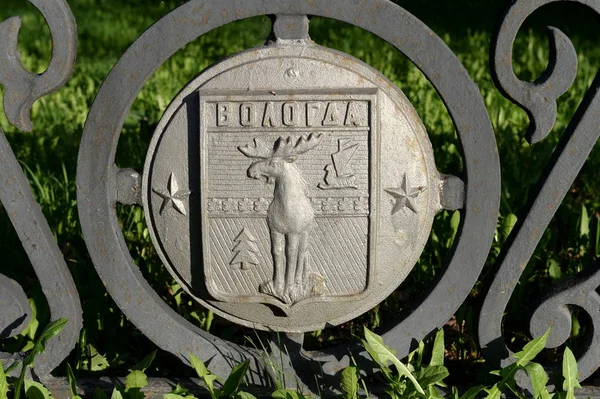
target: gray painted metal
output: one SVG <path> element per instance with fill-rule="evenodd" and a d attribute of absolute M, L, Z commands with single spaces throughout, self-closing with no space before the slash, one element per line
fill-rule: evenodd
<path fill-rule="evenodd" d="M 395 281 L 354 309 L 331 297 L 331 313 L 323 314 L 318 298 L 295 316 L 292 283 L 248 303 L 247 298 L 221 299 L 210 288 L 200 294 L 191 278 L 204 259 L 191 249 L 179 260 L 172 254 L 201 242 L 201 228 L 171 246 L 162 231 L 167 228 L 184 233 L 191 223 L 201 224 L 206 189 L 214 176 L 203 175 L 202 161 L 207 154 L 201 104 L 225 94 L 246 104 L 267 104 L 267 97 L 299 101 L 315 100 L 317 91 L 329 99 L 374 101 L 385 97 L 388 108 L 382 107 L 367 129 L 370 135 L 393 136 L 392 144 L 370 155 L 385 160 L 362 168 L 371 174 L 401 175 L 385 161 L 414 135 L 422 151 L 405 162 L 410 167 L 427 171 L 426 191 L 415 192 L 415 198 L 428 198 L 428 204 L 416 203 L 402 210 L 428 213 L 416 230 L 426 238 L 435 212 L 441 209 L 461 209 L 461 228 L 446 272 L 414 308 L 404 311 L 382 336 L 403 357 L 413 343 L 443 325 L 467 297 L 485 263 L 495 228 L 500 196 L 500 167 L 493 130 L 478 89 L 449 47 L 420 21 L 388 0 L 299 0 L 192 0 L 164 16 L 133 44 L 114 67 L 99 92 L 88 117 L 80 149 L 77 176 L 79 213 L 87 246 L 99 274 L 122 311 L 147 337 L 185 362 L 191 353 L 208 362 L 211 370 L 224 377 L 236 362 L 251 358 L 250 384 L 267 384 L 265 354 L 222 340 L 195 327 L 167 306 L 145 280 L 129 254 L 116 217 L 115 204 L 143 205 L 150 221 L 153 239 L 167 266 L 197 300 L 237 323 L 285 331 L 305 331 L 352 318 L 380 301 L 407 275 L 427 239 L 419 236 L 407 261 L 376 271 L 375 277 Z M 498 271 L 486 297 L 480 317 L 479 338 L 487 357 L 498 365 L 512 361 L 502 335 L 502 317 L 511 295 L 543 232 L 600 135 L 597 98 L 600 81 L 598 76 L 566 131 L 541 182 L 539 192 L 512 235 L 498 263 Z M 114 163 L 120 131 L 135 97 L 157 68 L 179 49 L 206 32 L 232 21 L 264 14 L 276 15 L 272 34 L 263 47 L 241 53 L 210 68 L 184 88 L 166 112 L 152 142 L 144 172 L 117 168 Z M 461 177 L 443 175 L 436 170 L 423 126 L 402 93 L 371 68 L 350 57 L 315 45 L 307 35 L 310 15 L 329 17 L 354 24 L 385 39 L 414 62 L 436 88 L 455 123 L 464 156 L 464 173 Z M 77 290 L 41 211 L 5 137 L 0 130 L 0 198 L 30 258 L 49 303 L 53 318 L 66 317 L 70 322 L 36 362 L 36 374 L 46 376 L 70 353 L 82 324 Z M 577 70 L 576 53 L 568 38 L 556 29 L 550 28 L 551 60 L 547 72 L 535 83 L 519 81 L 512 70 L 512 45 L 523 20 L 541 6 L 558 0 L 519 0 L 509 8 L 493 41 L 493 74 L 500 90 L 529 113 L 532 122 L 526 137 L 532 144 L 545 138 L 556 119 L 556 99 L 571 86 Z M 15 43 L 20 22 L 16 17 L 0 23 L 0 82 L 5 88 L 5 110 L 10 122 L 22 130 L 32 130 L 28 113 L 35 100 L 62 86 L 70 76 L 75 58 L 76 28 L 73 16 L 64 0 L 31 0 L 46 18 L 53 38 L 53 56 L 48 71 L 39 76 L 27 72 L 20 63 Z M 550 294 L 534 312 L 530 326 L 533 337 L 542 333 L 550 323 L 554 326 L 547 347 L 556 347 L 566 340 L 571 327 L 568 305 L 578 306 L 589 314 L 593 328 L 588 346 L 578 359 L 581 380 L 600 367 L 600 265 L 594 265 L 588 272 Z M 303 350 L 303 333 L 291 333 L 273 337 L 271 355 L 284 361 L 288 372 L 295 373 L 304 387 L 316 392 L 314 376 L 325 373 L 320 387 L 336 384 L 335 377 L 353 355 L 364 371 L 373 370 L 358 344 L 316 353 Z M 19 284 L 0 274 L 0 302 L 8 304 L 0 313 L 0 338 L 12 335 L 24 326 L 31 312 Z M 250 134 L 247 141 L 235 141 L 236 156 L 245 158 L 249 177 L 265 176 L 263 160 L 252 163 L 249 158 L 266 158 Z M 372 185 L 368 195 L 388 197 L 388 202 L 379 209 L 393 214 L 405 205 L 407 186 Z M 320 131 L 289 143 L 287 152 L 321 146 Z M 398 108 L 409 114 L 401 134 L 393 135 L 385 129 L 399 119 Z M 270 301 L 289 315 L 287 319 L 261 315 Z M 325 179 L 313 185 L 323 190 L 349 188 L 339 181 Z M 599 14 L 600 5 L 592 0 L 569 0 L 586 5 Z M 0 354 L 6 364 L 20 358 L 23 354 Z M 178 153 L 177 141 L 194 139 Z M 300 214 L 313 223 L 312 212 L 307 208 Z M 306 71 L 313 73 L 314 82 L 301 78 Z M 259 68 L 261 74 L 248 73 L 249 65 Z M 252 267 L 255 258 L 246 256 L 244 261 Z M 270 158 L 284 150 L 273 147 Z M 189 225 L 174 224 L 175 216 Z M 284 60 L 294 61 L 290 67 L 283 68 Z M 377 240 L 374 229 L 368 239 Z M 343 142 L 337 151 L 349 148 Z M 177 118 L 184 122 L 178 131 Z"/>
<path fill-rule="evenodd" d="M 35 372 L 42 376 L 49 374 L 68 354 L 77 341 L 82 324 L 82 312 L 76 288 L 61 252 L 34 196 L 27 180 L 3 132 L 0 129 L 0 199 L 18 235 L 38 277 L 49 306 L 52 320 L 67 318 L 68 323 L 61 333 L 49 342 L 44 353 L 35 360 Z M 53 41 L 52 59 L 46 72 L 38 76 L 27 71 L 21 63 L 17 48 L 17 37 L 21 21 L 17 16 L 0 23 L 0 83 L 5 87 L 4 108 L 10 122 L 22 130 L 30 131 L 33 127 L 29 119 L 29 112 L 33 103 L 39 98 L 56 90 L 65 84 L 72 72 L 77 46 L 76 23 L 68 5 L 64 0 L 31 0 L 33 4 L 38 8 L 48 23 Z M 0 281 L 1 296 L 10 305 L 0 313 L 0 325 L 3 329 L 10 325 L 16 328 L 15 333 L 27 325 L 23 322 L 29 318 L 31 311 L 27 302 L 23 300 L 23 292 L 11 281 L 3 277 Z M 0 356 L 10 364 L 17 356 Z"/>
<path fill-rule="evenodd" d="M 51 60 L 46 71 L 40 75 L 27 71 L 22 64 L 17 46 L 18 34 L 21 24 L 21 19 L 17 17 L 10 18 L 0 24 L 0 82 L 5 89 L 4 98 L 4 110 L 9 121 L 19 129 L 25 131 L 31 131 L 33 127 L 29 114 L 32 106 L 35 101 L 63 86 L 68 80 L 71 75 L 76 58 L 77 42 L 77 29 L 75 19 L 67 3 L 63 0 L 29 0 L 39 10 L 49 26 L 52 37 L 53 48 Z"/>
<path fill-rule="evenodd" d="M 502 322 L 505 310 L 516 285 L 544 232 L 589 155 L 600 134 L 599 96 L 600 76 L 598 74 L 564 133 L 545 172 L 538 182 L 539 190 L 533 197 L 530 207 L 523 212 L 498 260 L 498 270 L 485 299 L 479 319 L 479 339 L 487 359 L 496 366 L 509 364 L 514 361 L 502 335 Z M 529 0 L 514 3 L 507 11 L 494 38 L 492 71 L 499 88 L 508 97 L 529 113 L 531 122 L 527 137 L 530 142 L 534 143 L 544 138 L 554 125 L 556 114 L 556 98 L 562 94 L 571 86 L 577 71 L 577 57 L 572 42 L 556 27 L 548 30 L 551 54 L 547 70 L 538 81 L 532 83 L 519 81 L 512 69 L 512 46 L 519 28 L 527 17 L 543 5 L 555 2 L 554 0 Z M 598 277 L 600 264 L 589 265 L 590 273 L 580 277 L 583 281 L 569 283 L 559 291 L 551 293 L 535 312 L 531 320 L 531 332 L 534 337 L 542 334 L 551 325 L 552 329 L 547 348 L 557 347 L 566 341 L 571 330 L 571 318 L 568 305 L 580 306 L 592 319 L 592 327 L 588 343 L 578 358 L 579 376 L 583 380 L 593 373 L 600 365 L 600 297 L 596 290 L 600 284 Z M 577 0 L 568 2 L 583 4 L 600 15 L 600 4 L 596 1 Z"/>
<path fill-rule="evenodd" d="M 3 311 L 0 315 L 0 338 L 5 338 L 17 335 L 21 330 L 27 326 L 31 318 L 31 310 L 26 296 L 19 284 L 13 280 L 3 275 L 0 275 L 0 286 L 2 289 L 0 292 L 0 303 L 2 303 Z"/>
<path fill-rule="evenodd" d="M 177 50 L 203 33 L 234 20 L 267 13 L 274 14 L 321 15 L 355 24 L 384 38 L 409 57 L 432 82 L 444 100 L 455 122 L 465 155 L 466 183 L 462 233 L 445 275 L 413 313 L 399 320 L 397 325 L 385 334 L 385 338 L 401 355 L 408 354 L 411 339 L 420 339 L 434 329 L 442 326 L 460 305 L 469 292 L 485 261 L 493 236 L 499 201 L 499 162 L 492 128 L 478 89 L 454 55 L 436 34 L 403 9 L 387 1 L 380 0 L 367 3 L 356 1 L 331 1 L 319 3 L 290 1 L 268 1 L 254 2 L 227 0 L 217 4 L 201 1 L 186 3 L 159 20 L 130 47 L 108 76 L 91 110 L 82 141 L 78 169 L 78 195 L 80 216 L 88 248 L 100 275 L 114 299 L 134 324 L 158 345 L 185 360 L 185 353 L 194 353 L 206 360 L 211 359 L 212 366 L 220 373 L 228 371 L 232 360 L 254 355 L 197 329 L 166 306 L 144 280 L 128 252 L 114 212 L 117 170 L 114 163 L 117 141 L 126 115 L 139 90 L 156 69 Z M 334 374 L 348 361 L 348 348 L 339 348 L 327 354 L 298 354 L 321 362 L 325 371 Z M 163 46 L 154 46 L 160 35 Z M 258 376 L 260 367 L 256 364 L 253 368 Z M 449 277 L 461 275 L 459 282 Z"/>

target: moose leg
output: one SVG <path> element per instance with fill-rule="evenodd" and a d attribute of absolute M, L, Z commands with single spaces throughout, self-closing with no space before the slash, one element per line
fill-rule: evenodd
<path fill-rule="evenodd" d="M 311 232 L 310 230 L 306 230 L 300 235 L 298 251 L 298 261 L 295 273 L 295 283 L 302 285 L 304 281 L 304 276 L 306 268 L 307 257 L 309 237 Z"/>
<path fill-rule="evenodd" d="M 285 287 L 284 275 L 286 267 L 285 266 L 284 252 L 285 248 L 285 236 L 271 228 L 271 248 L 273 260 L 273 269 L 274 267 L 273 282 L 274 288 L 277 295 L 282 295 Z"/>
<path fill-rule="evenodd" d="M 287 238 L 286 247 L 286 258 L 287 262 L 286 275 L 286 291 L 289 291 L 291 289 L 295 282 L 294 280 L 297 267 L 298 257 L 299 235 L 295 234 L 288 234 L 286 238 Z"/>

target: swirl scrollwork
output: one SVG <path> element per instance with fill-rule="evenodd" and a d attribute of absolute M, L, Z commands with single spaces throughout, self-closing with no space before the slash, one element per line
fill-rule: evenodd
<path fill-rule="evenodd" d="M 42 97 L 56 90 L 64 85 L 71 75 L 76 58 L 77 42 L 77 29 L 74 17 L 67 3 L 63 0 L 29 0 L 41 12 L 50 29 L 53 43 L 52 58 L 46 71 L 40 75 L 29 72 L 23 66 L 17 46 L 18 34 L 21 24 L 21 19 L 17 17 L 10 18 L 0 24 L 0 84 L 5 87 L 4 102 L 4 109 L 9 121 L 19 129 L 25 131 L 30 131 L 34 128 L 29 116 L 33 103 Z"/>
<path fill-rule="evenodd" d="M 30 308 L 25 294 L 20 286 L 13 280 L 3 275 L 0 275 L 0 303 L 2 303 L 3 311 L 0 315 L 0 338 L 6 338 L 11 337 L 20 332 L 22 328 L 28 324 L 31 314 Z"/>
<path fill-rule="evenodd" d="M 68 354 L 76 343 L 82 324 L 81 307 L 75 285 L 64 259 L 38 203 L 35 199 L 30 186 L 3 132 L 0 129 L 0 200 L 21 241 L 39 280 L 50 309 L 52 319 L 67 318 L 68 322 L 64 330 L 55 338 L 48 342 L 46 350 L 36 360 L 35 371 L 38 376 L 48 375 Z M 40 11 L 49 25 L 53 41 L 53 55 L 48 69 L 41 75 L 30 73 L 22 65 L 17 48 L 17 37 L 21 22 L 17 16 L 0 23 L 0 84 L 5 87 L 4 108 L 9 121 L 21 130 L 31 131 L 33 127 L 29 114 L 31 107 L 36 100 L 62 87 L 71 75 L 75 59 L 77 41 L 75 20 L 67 3 L 63 0 L 30 0 Z M 3 306 L 0 316 L 0 338 L 5 338 L 19 332 L 27 324 L 31 311 L 23 290 L 12 280 L 0 275 L 0 299 Z M 4 355 L 0 357 L 9 361 Z"/>
<path fill-rule="evenodd" d="M 546 330 L 548 325 L 552 326 L 551 332 L 547 342 L 547 347 L 555 348 L 566 342 L 570 335 L 572 324 L 571 307 L 576 307 L 583 310 L 591 319 L 591 330 L 587 334 L 587 341 L 578 357 L 579 378 L 582 380 L 590 376 L 600 365 L 600 296 L 596 290 L 600 285 L 600 264 L 597 264 L 591 272 L 580 276 L 574 281 L 568 281 L 565 289 L 559 290 L 547 298 L 533 313 L 530 323 L 530 331 L 535 336 L 541 336 Z"/>
<path fill-rule="evenodd" d="M 498 261 L 498 270 L 485 299 L 479 319 L 479 338 L 486 358 L 497 366 L 511 363 L 511 353 L 502 337 L 502 324 L 504 312 L 520 277 L 547 227 L 584 164 L 600 135 L 597 127 L 600 123 L 600 97 L 597 92 L 600 87 L 600 74 L 598 74 L 565 131 L 539 183 L 540 188 L 525 215 L 515 227 Z M 512 47 L 518 31 L 526 18 L 540 7 L 562 0 L 525 0 L 516 2 L 508 9 L 493 40 L 492 57 L 492 71 L 498 87 L 504 94 L 527 112 L 530 117 L 530 124 L 527 134 L 528 141 L 533 144 L 545 138 L 556 122 L 556 99 L 571 87 L 577 72 L 577 56 L 573 45 L 566 35 L 556 28 L 549 28 L 550 58 L 548 68 L 536 82 L 519 81 L 512 68 Z M 539 336 L 552 324 L 552 332 L 546 347 L 555 347 L 564 343 L 569 336 L 571 324 L 570 306 L 578 306 L 591 317 L 593 328 L 592 343 L 578 359 L 580 380 L 585 379 L 600 366 L 600 347 L 598 327 L 600 320 L 599 296 L 595 290 L 600 284 L 599 273 L 595 272 L 570 285 L 563 290 L 553 294 L 536 309 L 531 320 L 530 330 L 533 336 Z M 573 3 L 583 4 L 600 15 L 600 3 L 587 0 L 564 0 Z"/>

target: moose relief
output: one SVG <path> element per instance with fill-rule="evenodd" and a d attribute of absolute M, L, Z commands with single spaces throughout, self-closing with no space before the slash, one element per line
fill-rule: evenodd
<path fill-rule="evenodd" d="M 247 176 L 274 185 L 273 199 L 268 208 L 267 218 L 271 239 L 271 248 L 274 269 L 273 279 L 260 285 L 260 292 L 278 298 L 288 306 L 309 296 L 320 294 L 322 290 L 323 278 L 315 274 L 308 275 L 307 259 L 309 239 L 314 221 L 314 211 L 309 197 L 308 187 L 296 163 L 297 157 L 318 146 L 323 136 L 322 134 L 311 134 L 306 137 L 302 135 L 296 142 L 290 137 L 279 137 L 271 147 L 255 137 L 253 146 L 237 147 L 245 156 L 255 160 L 247 170 Z"/>

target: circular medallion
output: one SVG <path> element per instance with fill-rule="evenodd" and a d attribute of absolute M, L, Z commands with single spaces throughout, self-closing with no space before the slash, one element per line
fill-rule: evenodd
<path fill-rule="evenodd" d="M 360 315 L 382 301 L 408 276 L 426 244 L 435 214 L 440 210 L 440 176 L 434 164 L 433 152 L 424 127 L 412 105 L 395 85 L 369 66 L 345 54 L 311 44 L 271 45 L 243 52 L 214 65 L 189 83 L 169 106 L 157 128 L 146 159 L 143 178 L 143 202 L 151 236 L 163 262 L 188 293 L 205 306 L 233 322 L 256 328 L 295 332 L 308 331 L 342 323 Z"/>

